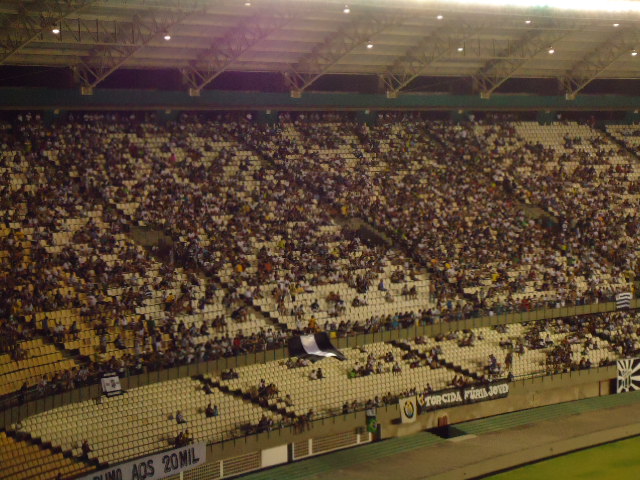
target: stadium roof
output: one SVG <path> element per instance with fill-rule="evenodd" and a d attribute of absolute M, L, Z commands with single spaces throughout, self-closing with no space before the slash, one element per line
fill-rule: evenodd
<path fill-rule="evenodd" d="M 287 87 L 295 96 L 308 89 L 324 74 L 376 75 L 391 98 L 406 90 L 417 78 L 439 76 L 472 78 L 474 89 L 487 97 L 510 78 L 557 78 L 571 97 L 595 79 L 640 79 L 640 33 L 640 12 L 576 11 L 537 7 L 488 6 L 424 0 L 357 0 L 348 2 L 332 0 L 5 0 L 0 3 L 0 65 L 56 66 L 72 68 L 82 86 L 88 89 L 99 85 L 119 68 L 179 70 L 185 83 L 194 95 L 214 81 L 223 71 L 280 73 Z"/>

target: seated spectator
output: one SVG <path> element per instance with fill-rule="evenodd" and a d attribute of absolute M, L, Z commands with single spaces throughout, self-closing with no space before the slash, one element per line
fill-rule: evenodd
<path fill-rule="evenodd" d="M 273 421 L 270 417 L 269 419 L 265 414 L 263 414 L 258 424 L 258 433 L 261 433 L 270 430 L 273 425 Z"/>
<path fill-rule="evenodd" d="M 81 455 L 83 459 L 88 459 L 89 453 L 90 453 L 94 450 L 89 446 L 88 440 L 84 439 L 81 446 L 82 455 Z"/>
<path fill-rule="evenodd" d="M 80 331 L 77 321 L 74 321 L 71 327 L 70 328 L 69 332 L 73 337 L 74 340 L 78 340 Z"/>
<path fill-rule="evenodd" d="M 367 304 L 367 303 L 356 296 L 353 300 L 352 302 L 352 306 L 355 307 L 366 306 Z"/>
<path fill-rule="evenodd" d="M 115 340 L 114 343 L 115 346 L 119 349 L 125 349 L 127 348 L 125 344 L 120 335 L 118 335 Z"/>
<path fill-rule="evenodd" d="M 20 345 L 16 345 L 11 354 L 12 359 L 16 361 L 20 361 L 24 360 L 28 358 L 28 355 L 26 351 Z"/>
<path fill-rule="evenodd" d="M 223 371 L 221 375 L 222 380 L 230 380 L 239 378 L 238 372 L 231 368 L 230 369 Z"/>
<path fill-rule="evenodd" d="M 61 321 L 55 326 L 54 331 L 55 342 L 60 343 L 64 342 L 65 330 L 64 326 Z"/>
<path fill-rule="evenodd" d="M 311 333 L 313 333 L 317 332 L 318 328 L 317 325 L 317 321 L 315 317 L 313 316 L 311 316 L 309 320 L 308 325 L 307 331 Z"/>
<path fill-rule="evenodd" d="M 174 446 L 177 447 L 182 447 L 192 442 L 192 438 L 190 436 L 189 431 L 187 428 L 183 433 L 182 431 L 178 433 L 174 440 Z"/>
<path fill-rule="evenodd" d="M 181 411 L 177 411 L 176 416 L 176 420 L 178 424 L 182 424 L 187 423 L 187 422 L 185 418 Z"/>
<path fill-rule="evenodd" d="M 218 405 L 213 405 L 212 407 L 211 401 L 206 408 L 205 411 L 206 417 L 217 417 L 219 414 Z"/>

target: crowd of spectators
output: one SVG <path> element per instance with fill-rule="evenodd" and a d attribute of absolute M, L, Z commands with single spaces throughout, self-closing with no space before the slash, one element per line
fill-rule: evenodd
<path fill-rule="evenodd" d="M 631 162 L 613 162 L 625 155 L 600 138 L 565 137 L 562 154 L 548 146 L 523 141 L 512 121 L 464 123 L 426 122 L 415 116 L 383 115 L 375 126 L 346 121 L 341 116 L 283 115 L 278 125 L 259 125 L 244 117 L 208 119 L 186 115 L 165 125 L 139 115 L 105 114 L 71 114 L 66 120 L 47 126 L 38 115 L 22 114 L 1 131 L 0 223 L 5 229 L 0 238 L 0 349 L 19 361 L 27 355 L 18 342 L 40 335 L 65 349 L 89 331 L 100 340 L 95 354 L 77 357 L 77 367 L 23 384 L 20 396 L 57 392 L 94 382 L 105 372 L 134 373 L 284 346 L 288 332 L 276 326 L 243 333 L 243 327 L 259 309 L 258 300 L 269 297 L 279 306 L 276 315 L 299 317 L 299 333 L 323 329 L 341 335 L 373 332 L 476 315 L 595 301 L 627 288 L 625 281 L 637 267 L 637 249 L 632 241 L 638 226 L 626 195 L 640 192 Z M 387 302 L 395 302 L 388 285 L 402 285 L 402 298 L 416 298 L 419 292 L 403 283 L 425 269 L 431 274 L 430 308 L 353 320 L 344 315 L 346 305 L 339 295 L 302 305 L 294 299 L 326 285 L 345 284 L 356 292 L 350 307 L 367 307 L 364 294 L 372 289 L 387 293 Z M 174 240 L 169 257 L 161 260 L 126 236 L 132 225 L 160 229 Z M 408 254 L 387 245 L 367 243 L 333 220 L 341 215 L 362 217 L 394 240 Z M 522 203 L 539 206 L 555 216 L 555 227 L 528 217 Z M 225 312 L 212 320 L 181 321 L 220 302 Z M 138 315 L 150 299 L 162 297 L 163 318 Z M 72 321 L 53 320 L 48 312 L 73 311 Z M 321 325 L 313 315 L 326 307 L 329 319 Z M 389 278 L 383 272 L 392 262 L 398 266 Z M 541 164 L 553 164 L 549 169 L 534 168 Z"/>
<path fill-rule="evenodd" d="M 640 186 L 637 180 L 638 169 L 637 160 L 605 136 L 590 128 L 581 126 L 586 138 L 564 135 L 561 143 L 551 135 L 549 139 L 536 142 L 526 138 L 527 130 L 514 122 L 502 122 L 474 129 L 476 143 L 481 152 L 478 157 L 485 167 L 492 166 L 494 179 L 502 181 L 506 189 L 524 202 L 540 207 L 555 216 L 554 240 L 564 253 L 571 267 L 559 280 L 566 285 L 572 285 L 578 276 L 583 276 L 592 295 L 608 294 L 601 278 L 604 273 L 621 283 L 633 276 L 637 265 L 638 253 L 632 241 L 637 231 L 636 211 L 632 206 L 638 201 L 629 197 L 638 193 Z M 549 130 L 562 129 L 562 124 Z"/>
<path fill-rule="evenodd" d="M 640 344 L 633 339 L 638 328 L 637 322 L 638 318 L 636 312 L 613 312 L 615 313 L 599 314 L 540 321 L 527 324 L 526 333 L 520 339 L 501 342 L 500 346 L 506 353 L 504 363 L 500 363 L 494 355 L 489 364 L 495 365 L 496 371 L 491 373 L 499 376 L 511 371 L 514 357 L 520 357 L 530 350 L 541 350 L 545 352 L 546 359 L 544 367 L 537 374 L 554 374 L 614 364 L 616 358 L 623 356 L 632 356 L 640 350 Z M 590 359 L 590 352 L 600 350 L 604 353 L 599 361 L 595 362 Z M 606 325 L 606 330 L 602 329 Z"/>
<path fill-rule="evenodd" d="M 366 362 L 362 364 L 356 363 L 347 373 L 348 378 L 354 378 L 391 372 L 395 374 L 398 374 L 402 372 L 402 368 L 396 360 L 392 352 L 388 352 L 384 355 L 379 357 L 372 353 L 367 354 Z"/>
<path fill-rule="evenodd" d="M 609 199 L 625 186 L 624 182 L 606 196 L 594 211 L 591 191 L 565 201 L 569 209 L 577 202 L 586 209 L 572 209 L 572 225 L 578 229 L 567 231 L 564 220 L 554 229 L 530 217 L 513 193 L 515 180 L 509 180 L 501 170 L 502 163 L 519 167 L 517 152 L 502 153 L 506 144 L 517 143 L 498 121 L 491 127 L 499 132 L 476 133 L 477 121 L 461 125 L 404 118 L 402 125 L 384 119 L 374 127 L 349 123 L 310 126 L 305 119 L 287 117 L 282 125 L 263 128 L 249 126 L 251 146 L 304 182 L 326 202 L 377 225 L 405 245 L 431 272 L 440 315 L 459 318 L 480 312 L 492 314 L 513 310 L 528 310 L 541 306 L 560 306 L 604 299 L 628 286 L 622 270 L 635 268 L 635 254 L 626 235 L 623 242 L 613 239 L 620 229 L 629 234 L 635 228 L 632 219 L 609 212 L 603 217 L 601 213 Z M 529 202 L 566 190 L 566 183 L 547 190 L 535 178 L 527 184 L 534 193 L 528 196 Z M 353 150 L 347 155 L 317 149 L 324 137 L 331 138 L 332 147 L 339 143 L 336 137 Z M 544 156 L 563 162 L 548 148 Z M 291 133 L 292 128 L 303 133 L 304 142 Z M 616 225 L 612 232 L 606 219 L 613 216 Z M 598 193 L 607 189 L 607 182 L 600 182 Z M 615 170 L 622 174 L 631 168 L 617 166 Z M 574 239 L 569 236 L 582 228 L 582 233 Z M 602 245 L 616 257 L 604 255 Z M 354 135 L 360 140 L 360 145 L 350 142 Z M 545 209 L 550 204 L 540 201 L 539 205 Z M 527 295 L 532 290 L 545 295 Z M 590 159 L 580 154 L 581 162 Z"/>

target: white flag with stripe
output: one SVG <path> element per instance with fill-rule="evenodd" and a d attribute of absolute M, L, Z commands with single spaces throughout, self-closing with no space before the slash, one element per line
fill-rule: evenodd
<path fill-rule="evenodd" d="M 293 357 L 307 358 L 314 361 L 329 357 L 333 357 L 339 360 L 346 360 L 346 357 L 337 349 L 332 345 L 329 335 L 325 332 L 320 333 L 291 337 L 288 341 L 289 354 Z"/>
<path fill-rule="evenodd" d="M 625 293 L 620 293 L 616 295 L 616 303 L 617 309 L 630 308 L 631 306 L 631 301 L 633 297 L 631 292 L 623 292 Z"/>

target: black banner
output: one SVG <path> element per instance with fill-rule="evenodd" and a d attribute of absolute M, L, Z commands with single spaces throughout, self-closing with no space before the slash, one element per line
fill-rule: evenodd
<path fill-rule="evenodd" d="M 461 405 L 507 397 L 509 393 L 509 384 L 507 380 L 502 380 L 483 385 L 472 385 L 464 387 L 458 387 L 425 394 L 417 394 L 417 400 L 419 408 L 419 413 Z"/>

